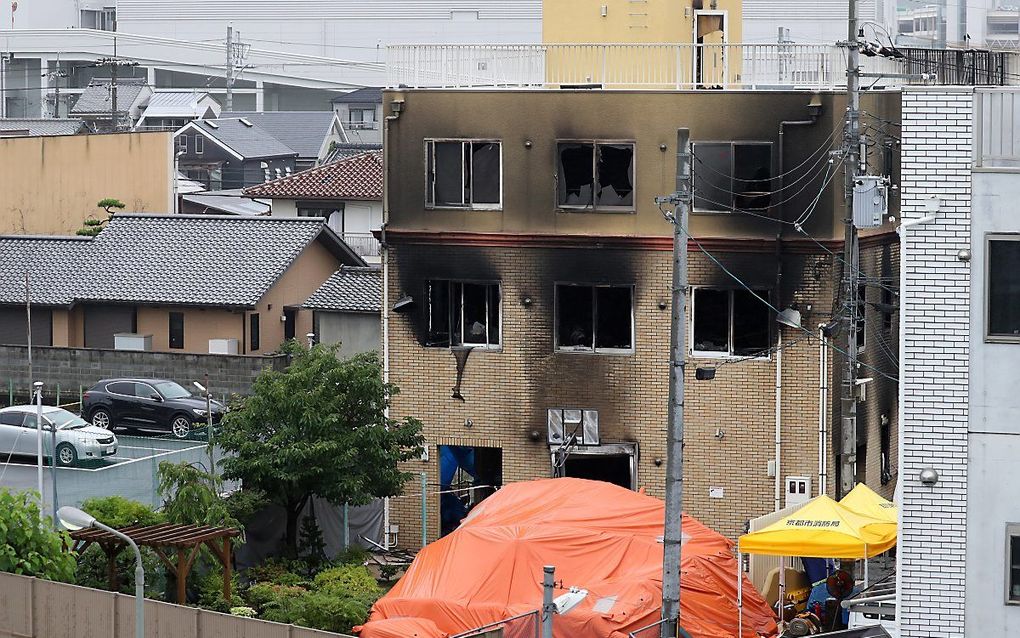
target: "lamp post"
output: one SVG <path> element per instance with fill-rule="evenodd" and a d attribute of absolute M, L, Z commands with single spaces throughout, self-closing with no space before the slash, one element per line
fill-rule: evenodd
<path fill-rule="evenodd" d="M 210 464 L 210 475 L 214 477 L 213 482 L 213 486 L 215 490 L 215 468 L 214 451 L 213 428 L 213 418 L 211 408 L 211 393 L 208 389 L 209 384 L 208 377 L 208 373 L 206 373 L 204 378 L 205 386 L 196 381 L 192 383 L 201 393 L 205 395 L 206 401 L 207 439 L 209 448 Z"/>
<path fill-rule="evenodd" d="M 144 638 L 144 570 L 141 556 L 138 546 L 130 537 L 98 521 L 92 516 L 74 507 L 64 506 L 57 511 L 56 516 L 67 529 L 73 531 L 89 528 L 96 528 L 114 535 L 127 543 L 134 552 L 136 561 L 135 574 L 135 638 Z"/>
<path fill-rule="evenodd" d="M 44 384 L 40 380 L 33 383 L 37 408 L 36 415 L 37 441 L 37 485 L 41 505 L 44 501 L 43 466 L 43 438 L 42 415 L 42 388 Z"/>

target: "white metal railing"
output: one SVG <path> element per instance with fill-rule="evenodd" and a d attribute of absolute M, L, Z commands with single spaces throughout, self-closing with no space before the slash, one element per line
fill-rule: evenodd
<path fill-rule="evenodd" d="M 363 257 L 376 257 L 380 256 L 380 242 L 370 233 L 343 233 L 342 238 L 355 253 Z"/>
<path fill-rule="evenodd" d="M 798 44 L 530 44 L 508 45 L 430 45 L 390 45 L 387 54 L 387 83 L 390 88 L 472 88 L 477 87 L 528 88 L 551 88 L 576 87 L 687 89 L 704 88 L 741 89 L 793 88 L 832 89 L 846 85 L 846 51 L 834 45 Z M 902 73 L 902 62 L 884 57 L 863 57 L 864 72 Z M 901 80 L 891 78 L 880 83 L 885 86 L 901 84 Z"/>
<path fill-rule="evenodd" d="M 1015 170 L 1020 169 L 1020 90 L 1016 89 L 998 88 L 981 88 L 976 91 L 975 99 L 974 162 L 976 167 Z"/>

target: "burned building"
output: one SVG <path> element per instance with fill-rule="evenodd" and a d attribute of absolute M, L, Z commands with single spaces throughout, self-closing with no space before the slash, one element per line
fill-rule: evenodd
<path fill-rule="evenodd" d="M 746 520 L 819 493 L 820 479 L 832 494 L 838 484 L 833 441 L 838 441 L 839 359 L 846 345 L 833 338 L 822 360 L 817 330 L 839 311 L 844 207 L 842 156 L 845 95 L 831 92 L 786 91 L 492 90 L 403 89 L 384 93 L 386 189 L 383 322 L 384 354 L 389 380 L 401 388 L 392 405 L 394 416 L 414 415 L 425 423 L 426 454 L 406 467 L 419 476 L 390 504 L 389 519 L 399 545 L 416 547 L 423 535 L 432 541 L 492 489 L 511 482 L 558 475 L 600 479 L 661 496 L 664 487 L 673 230 L 654 200 L 675 190 L 678 128 L 690 129 L 695 196 L 690 228 L 685 474 L 685 510 L 732 538 L 743 531 Z M 894 472 L 895 428 L 895 411 L 884 404 L 896 394 L 894 382 L 863 370 L 861 376 L 874 376 L 861 411 L 861 431 L 875 434 L 857 468 L 862 479 L 881 491 L 884 472 Z M 861 344 L 863 366 L 890 367 L 878 359 L 896 345 L 889 318 L 897 301 L 880 288 L 864 292 L 868 323 L 882 334 Z M 875 271 L 874 281 L 895 281 L 896 237 L 889 222 L 862 238 L 862 267 Z M 865 108 L 887 121 L 899 120 L 899 94 L 875 92 L 866 97 Z M 869 170 L 894 172 L 891 156 L 878 147 L 868 153 Z M 776 310 L 799 311 L 801 329 L 778 323 Z"/>

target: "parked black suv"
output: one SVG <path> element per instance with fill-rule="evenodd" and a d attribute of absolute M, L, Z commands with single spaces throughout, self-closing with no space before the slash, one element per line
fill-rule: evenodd
<path fill-rule="evenodd" d="M 206 399 L 202 396 L 196 396 L 174 381 L 157 379 L 106 379 L 100 381 L 84 393 L 82 401 L 82 416 L 97 426 L 107 428 L 133 428 L 145 430 L 167 431 L 179 438 L 187 437 L 193 426 L 207 424 Z M 219 424 L 227 408 L 219 401 L 211 401 L 213 424 Z"/>

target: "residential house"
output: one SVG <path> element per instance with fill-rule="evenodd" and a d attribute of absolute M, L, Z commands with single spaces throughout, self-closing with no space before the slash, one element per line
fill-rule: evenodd
<path fill-rule="evenodd" d="M 662 496 L 665 479 L 673 228 L 654 201 L 676 189 L 678 128 L 688 128 L 694 155 L 694 209 L 690 221 L 685 422 L 684 510 L 732 538 L 743 532 L 746 520 L 823 492 L 834 493 L 842 478 L 838 421 L 833 394 L 820 404 L 819 387 L 834 386 L 843 345 L 818 341 L 818 326 L 831 322 L 839 306 L 844 206 L 839 165 L 831 166 L 829 151 L 839 146 L 846 102 L 843 92 L 790 90 L 749 91 L 605 90 L 508 89 L 460 87 L 386 90 L 383 101 L 394 115 L 387 138 L 383 325 L 388 379 L 404 390 L 393 401 L 392 415 L 422 418 L 428 454 L 406 466 L 435 485 L 457 468 L 439 467 L 451 446 L 474 452 L 477 472 L 504 482 L 562 475 L 604 480 Z M 860 343 L 862 374 L 873 378 L 861 403 L 855 477 L 891 497 L 896 469 L 896 376 L 882 345 L 895 349 L 895 320 L 888 305 L 869 309 Z M 861 267 L 875 285 L 896 280 L 896 238 L 888 219 L 861 239 Z M 421 537 L 421 510 L 409 498 L 392 501 L 390 519 L 408 546 Z M 899 95 L 894 92 L 868 92 L 862 108 L 888 122 L 899 121 Z M 867 157 L 869 169 L 896 177 L 895 149 L 877 138 Z M 426 537 L 436 539 L 450 510 L 429 496 Z M 778 323 L 778 310 L 798 310 L 799 329 Z M 864 303 L 879 303 L 886 287 L 863 286 Z"/>
<path fill-rule="evenodd" d="M 903 92 L 902 146 L 902 325 L 899 360 L 902 369 L 900 507 L 897 619 L 901 638 L 968 636 L 1002 638 L 1020 635 L 1020 503 L 1012 497 L 1020 483 L 1016 470 L 1020 449 L 1020 253 L 1020 225 L 1015 204 L 1020 195 L 1020 148 L 1015 132 L 1020 120 L 1020 94 L 1015 89 L 959 87 L 908 87 Z"/>
<path fill-rule="evenodd" d="M 298 154 L 295 168 L 299 171 L 319 165 L 336 145 L 348 142 L 347 136 L 338 114 L 331 111 L 285 111 L 243 112 L 235 111 L 228 114 L 229 117 L 243 118 L 253 123 L 293 150 Z"/>
<path fill-rule="evenodd" d="M 158 91 L 150 96 L 135 126 L 135 130 L 149 130 L 176 131 L 191 121 L 198 119 L 214 119 L 220 117 L 221 107 L 218 101 L 207 93 L 193 90 L 183 91 Z"/>
<path fill-rule="evenodd" d="M 74 117 L 83 119 L 92 131 L 105 132 L 121 127 L 131 128 L 141 116 L 145 104 L 150 98 L 153 92 L 145 78 L 124 77 L 117 80 L 115 85 L 110 78 L 94 78 L 74 103 L 69 113 Z M 114 105 L 114 93 L 117 98 Z"/>
<path fill-rule="evenodd" d="M 218 190 L 242 188 L 294 173 L 299 153 L 272 136 L 269 132 L 245 118 L 225 117 L 226 118 L 195 120 L 174 133 L 178 169 L 189 178 L 204 184 L 208 190 Z"/>
<path fill-rule="evenodd" d="M 279 179 L 245 189 L 244 194 L 250 197 L 272 200 L 272 217 L 324 217 L 334 231 L 341 235 L 348 244 L 366 260 L 379 262 L 379 243 L 372 234 L 382 226 L 382 188 L 383 180 L 382 151 L 374 151 L 356 155 Z"/>
<path fill-rule="evenodd" d="M 304 303 L 303 308 L 313 311 L 313 330 L 319 342 L 327 344 L 340 344 L 339 354 L 346 357 L 365 352 L 381 350 L 380 317 L 382 297 L 382 271 L 377 267 L 344 266 L 335 273 Z"/>
<path fill-rule="evenodd" d="M 109 198 L 119 199 L 132 212 L 166 212 L 173 209 L 174 160 L 171 134 L 158 132 L 94 135 L 68 135 L 0 138 L 0 233 L 72 235 L 81 228 L 86 218 L 105 218 L 106 212 L 96 206 L 99 201 Z"/>
<path fill-rule="evenodd" d="M 4 305 L 0 333 L 15 343 L 23 343 L 25 271 L 31 281 L 40 281 L 40 304 L 49 310 L 37 320 L 33 315 L 33 335 L 48 335 L 51 344 L 79 348 L 143 349 L 158 352 L 248 354 L 275 352 L 286 339 L 301 338 L 313 330 L 313 313 L 302 306 L 342 265 L 363 266 L 364 262 L 319 218 L 275 219 L 260 217 L 116 214 L 95 239 L 0 237 L 0 253 L 18 255 L 17 261 L 1 261 L 0 305 Z"/>
<path fill-rule="evenodd" d="M 75 135 L 84 131 L 84 122 L 79 119 L 59 119 L 43 118 L 39 119 L 23 118 L 0 119 L 0 137 L 31 137 L 46 136 Z"/>
<path fill-rule="evenodd" d="M 211 191 L 200 189 L 196 192 L 182 194 L 179 212 L 186 214 L 246 215 L 251 216 L 269 215 L 271 210 L 270 200 L 253 198 L 245 196 L 242 189 Z"/>
<path fill-rule="evenodd" d="M 332 99 L 333 108 L 338 114 L 351 141 L 369 144 L 382 144 L 382 89 L 377 87 L 367 87 L 352 91 L 336 97 Z"/>

